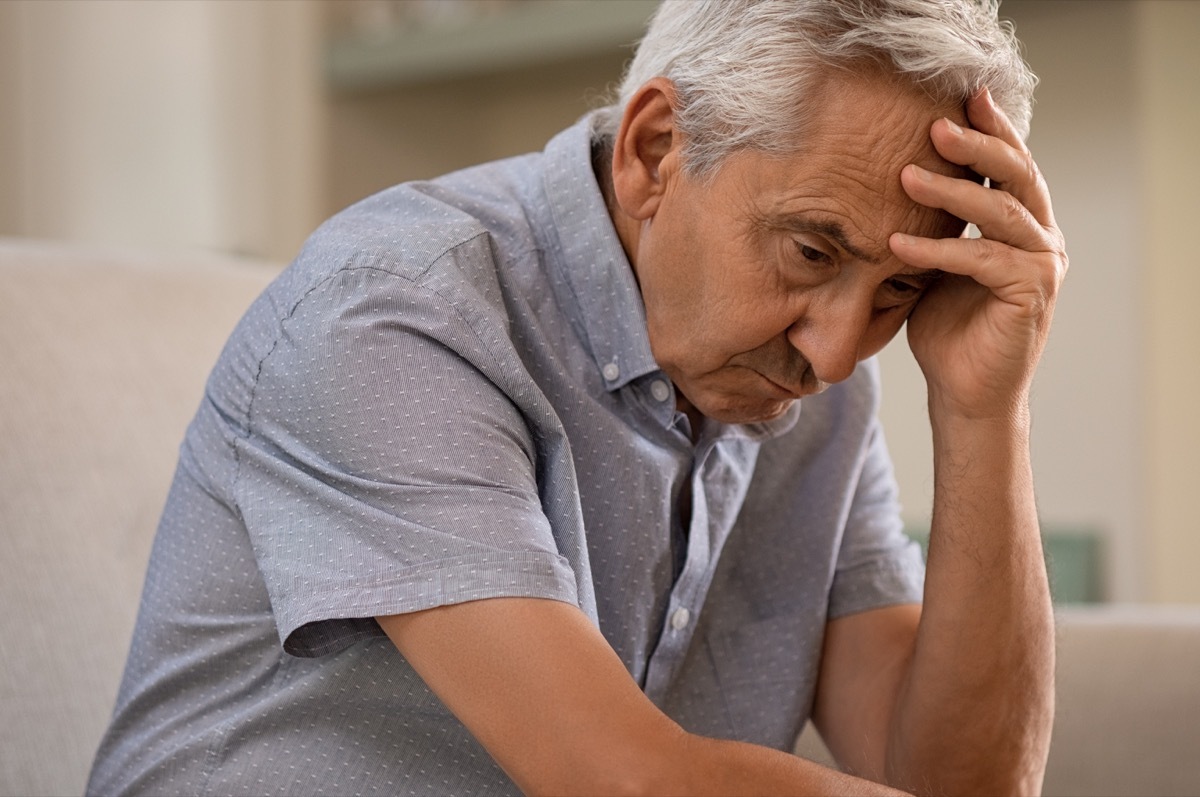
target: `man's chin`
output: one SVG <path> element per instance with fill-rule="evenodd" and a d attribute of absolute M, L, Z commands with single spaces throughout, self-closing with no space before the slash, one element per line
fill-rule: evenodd
<path fill-rule="evenodd" d="M 698 405 L 697 409 L 706 417 L 727 424 L 746 424 L 770 421 L 782 416 L 798 399 L 783 399 L 761 400 L 728 399 L 705 402 L 708 406 Z"/>

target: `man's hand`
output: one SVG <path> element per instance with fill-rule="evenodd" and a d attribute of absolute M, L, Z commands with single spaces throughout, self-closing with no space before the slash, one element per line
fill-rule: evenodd
<path fill-rule="evenodd" d="M 930 136 L 938 152 L 948 161 L 963 165 L 990 180 L 990 188 L 968 180 L 945 177 L 910 164 L 900 175 L 906 192 L 918 203 L 944 210 L 979 227 L 982 238 L 928 239 L 894 234 L 890 242 L 893 252 L 902 260 L 917 267 L 943 270 L 947 275 L 921 300 L 908 321 L 909 344 L 929 383 L 931 409 L 974 419 L 1009 417 L 1026 409 L 1028 389 L 1047 337 L 1057 293 L 1068 266 L 1062 236 L 1054 221 L 1048 189 L 1033 159 L 1016 132 L 985 89 L 968 103 L 967 110 L 972 129 L 963 129 L 943 118 L 933 125 Z"/>

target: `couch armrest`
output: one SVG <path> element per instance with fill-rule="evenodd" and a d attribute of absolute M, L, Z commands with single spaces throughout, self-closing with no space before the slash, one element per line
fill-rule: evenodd
<path fill-rule="evenodd" d="M 1058 610 L 1057 710 L 1045 787 L 1046 795 L 1200 795 L 1200 646 L 1200 607 L 1102 605 L 1091 607 L 1063 607 Z"/>
<path fill-rule="evenodd" d="M 1200 607 L 1087 605 L 1057 608 L 1057 706 L 1044 792 L 1049 797 L 1083 795 L 1135 797 L 1139 796 L 1200 795 L 1200 634 Z M 819 763 L 836 765 L 810 723 L 797 741 L 796 753 Z"/>

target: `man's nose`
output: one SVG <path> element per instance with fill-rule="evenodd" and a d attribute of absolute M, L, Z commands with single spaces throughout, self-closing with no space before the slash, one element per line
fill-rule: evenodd
<path fill-rule="evenodd" d="M 816 378 L 827 384 L 840 382 L 850 377 L 859 361 L 863 343 L 867 333 L 871 317 L 870 307 L 862 308 L 843 305 L 824 312 L 810 313 L 801 318 L 787 332 L 789 341 L 809 362 Z"/>

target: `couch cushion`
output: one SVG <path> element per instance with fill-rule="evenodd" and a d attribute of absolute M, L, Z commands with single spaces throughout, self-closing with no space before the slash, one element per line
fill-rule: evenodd
<path fill-rule="evenodd" d="M 0 729 L 0 794 L 61 794 L 81 792 L 95 747 L 112 707 L 131 632 L 149 546 L 165 496 L 184 429 L 201 396 L 204 379 L 238 317 L 279 268 L 213 254 L 129 253 L 26 241 L 0 240 L 0 607 L 0 701 L 6 718 Z"/>

